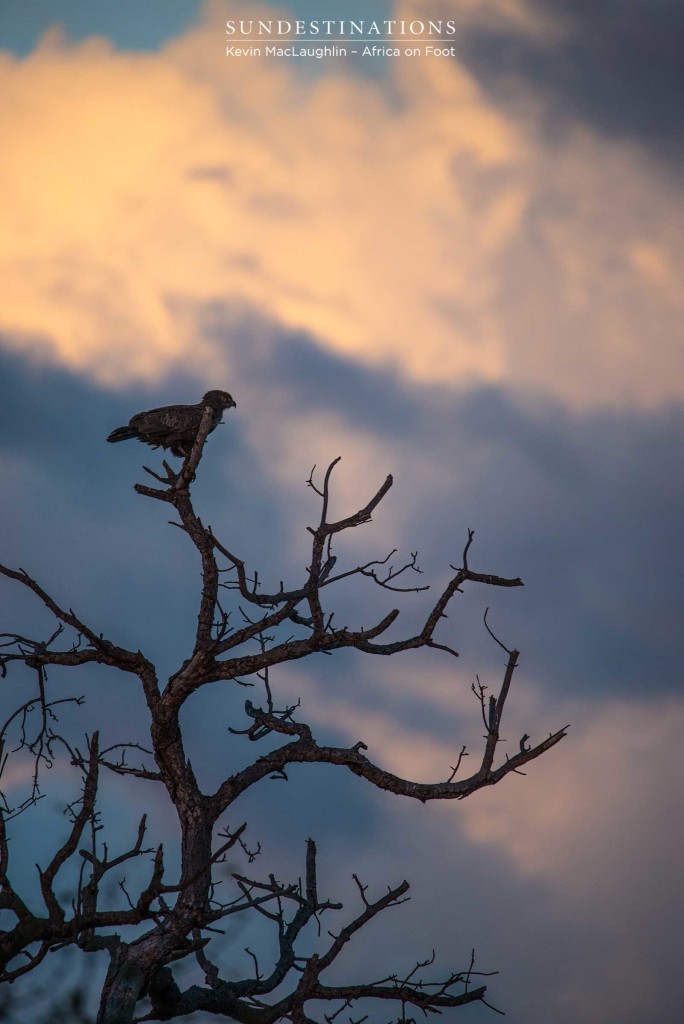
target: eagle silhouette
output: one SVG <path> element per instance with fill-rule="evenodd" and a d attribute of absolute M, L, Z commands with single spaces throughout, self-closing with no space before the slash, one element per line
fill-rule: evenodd
<path fill-rule="evenodd" d="M 229 393 L 219 390 L 210 390 L 203 397 L 201 401 L 193 405 L 174 405 L 157 408 L 135 414 L 126 425 L 113 430 L 107 438 L 108 442 L 114 443 L 130 439 L 136 439 L 156 449 L 160 447 L 171 452 L 175 457 L 184 457 L 188 455 L 196 439 L 203 417 L 205 409 L 209 407 L 213 413 L 209 432 L 213 431 L 221 421 L 224 410 L 236 406 L 236 402 Z"/>

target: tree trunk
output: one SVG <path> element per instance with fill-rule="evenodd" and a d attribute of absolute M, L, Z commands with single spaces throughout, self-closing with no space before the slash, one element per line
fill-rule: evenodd
<path fill-rule="evenodd" d="M 182 863 L 181 882 L 174 926 L 162 931 L 155 929 L 134 947 L 122 942 L 113 951 L 103 990 L 96 1024 L 131 1024 L 140 995 L 154 974 L 166 965 L 167 960 L 186 944 L 192 929 L 208 904 L 211 873 L 212 824 L 208 821 L 198 793 L 181 820 L 182 836 Z"/>
<path fill-rule="evenodd" d="M 121 943 L 113 953 L 102 993 L 96 1024 L 131 1024 L 134 1018 L 136 1006 L 145 981 L 145 970 L 138 957 L 132 954 L 128 945 Z"/>

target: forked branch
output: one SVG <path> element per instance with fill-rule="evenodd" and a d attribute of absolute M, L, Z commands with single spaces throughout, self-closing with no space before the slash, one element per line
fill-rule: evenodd
<path fill-rule="evenodd" d="M 376 999 L 419 1008 L 426 1013 L 484 1000 L 485 986 L 472 987 L 472 980 L 481 974 L 474 970 L 474 954 L 468 967 L 439 980 L 425 980 L 421 972 L 433 964 L 435 956 L 418 963 L 405 976 L 391 975 L 374 982 L 346 985 L 328 985 L 322 978 L 356 934 L 378 915 L 407 901 L 409 886 L 406 881 L 390 888 L 375 901 L 366 897 L 367 887 L 357 881 L 362 903 L 359 913 L 338 930 L 328 932 L 329 941 L 323 951 L 305 956 L 298 953 L 297 945 L 311 922 L 318 922 L 323 913 L 342 909 L 342 904 L 319 900 L 315 844 L 310 839 L 307 843 L 305 883 L 298 886 L 284 886 L 272 876 L 268 882 L 260 883 L 238 875 L 234 876 L 244 894 L 256 892 L 276 897 L 277 903 L 269 909 L 260 904 L 257 908 L 276 931 L 278 953 L 270 969 L 262 970 L 250 949 L 245 950 L 254 965 L 254 975 L 238 982 L 221 978 L 219 966 L 211 960 L 203 947 L 197 958 L 205 973 L 206 987 L 195 985 L 182 992 L 170 972 L 158 973 L 150 987 L 152 1009 L 141 1021 L 165 1020 L 170 1006 L 176 1016 L 201 1011 L 231 1018 L 245 1024 L 275 1024 L 278 1020 L 313 1021 L 307 1004 L 313 1000 L 331 1005 L 331 1010 L 322 1016 L 329 1024 L 343 1009 L 351 1009 L 357 1000 Z M 299 977 L 289 993 L 269 1003 L 268 997 L 281 987 L 293 973 Z M 296 909 L 289 917 L 287 907 L 293 903 Z M 199 931 L 195 939 L 202 941 Z"/>
<path fill-rule="evenodd" d="M 194 445 L 178 471 L 163 461 L 163 471 L 146 470 L 159 486 L 136 485 L 137 493 L 171 505 L 200 558 L 201 582 L 197 620 L 188 655 L 160 692 L 154 665 L 139 651 L 130 651 L 103 637 L 72 610 L 62 607 L 27 572 L 0 566 L 0 575 L 30 590 L 54 616 L 57 626 L 44 641 L 14 633 L 0 635 L 0 675 L 19 662 L 36 674 L 38 692 L 20 702 L 0 730 L 0 769 L 5 765 L 6 737 L 19 731 L 19 747 L 35 759 L 34 785 L 25 807 L 39 798 L 38 769 L 49 765 L 59 741 L 83 776 L 82 797 L 71 806 L 68 835 L 39 874 L 42 910 L 37 914 L 11 883 L 8 822 L 15 811 L 0 797 L 0 905 L 15 921 L 0 936 L 0 981 L 15 979 L 37 967 L 51 949 L 75 944 L 85 952 L 108 949 L 110 962 L 97 1024 L 132 1024 L 141 993 L 148 993 L 152 1010 L 140 1020 L 165 1020 L 203 1010 L 247 1024 L 272 1024 L 284 1018 L 296 1024 L 312 1022 L 310 1003 L 324 1003 L 327 1024 L 362 998 L 396 1002 L 404 1023 L 411 1006 L 430 1014 L 484 999 L 485 985 L 474 985 L 474 965 L 436 980 L 423 980 L 434 957 L 420 962 L 404 976 L 393 974 L 370 983 L 335 985 L 325 975 L 354 936 L 374 918 L 406 900 L 409 883 L 403 882 L 373 900 L 357 878 L 361 906 L 356 916 L 326 934 L 318 953 L 311 953 L 312 931 L 321 936 L 321 919 L 342 909 L 340 904 L 319 897 L 315 844 L 309 839 L 303 881 L 286 885 L 271 875 L 264 881 L 233 872 L 235 896 L 223 897 L 217 870 L 241 849 L 251 864 L 260 848 L 244 841 L 245 826 L 215 833 L 220 818 L 237 798 L 266 777 L 285 779 L 292 764 L 324 764 L 342 766 L 378 789 L 419 800 L 461 799 L 498 782 L 555 746 L 566 734 L 566 727 L 531 745 L 526 733 L 510 755 L 500 758 L 501 725 L 519 654 L 500 643 L 508 658 L 498 693 L 487 696 L 485 686 L 474 687 L 486 732 L 479 767 L 465 779 L 456 778 L 468 752 L 463 745 L 442 780 L 426 783 L 398 777 L 371 760 L 362 739 L 348 747 L 319 745 L 310 725 L 298 719 L 298 704 L 282 707 L 274 700 L 269 670 L 288 662 L 341 650 L 385 656 L 427 647 L 457 657 L 442 626 L 454 598 L 470 583 L 506 588 L 522 586 L 522 580 L 475 571 L 470 564 L 474 533 L 469 530 L 461 561 L 423 613 L 417 632 L 401 631 L 400 607 L 390 607 L 368 624 L 339 625 L 329 601 L 335 584 L 357 578 L 402 595 L 429 589 L 410 585 L 421 572 L 417 552 L 344 563 L 341 540 L 346 531 L 368 524 L 393 484 L 389 475 L 364 506 L 337 520 L 330 517 L 332 475 L 339 458 L 330 463 L 319 486 L 311 472 L 308 483 L 322 503 L 317 525 L 311 527 L 310 561 L 297 585 L 264 590 L 259 577 L 197 516 L 190 493 L 213 421 L 206 409 Z M 52 729 L 57 701 L 50 696 L 50 666 L 76 667 L 100 663 L 138 678 L 147 703 L 149 743 L 111 742 L 102 750 L 96 733 L 81 752 Z M 280 744 L 220 781 L 212 794 L 203 792 L 185 748 L 180 715 L 186 701 L 202 687 L 218 680 L 266 687 L 264 707 L 246 701 L 247 728 L 237 730 L 255 744 L 267 738 Z M 162 844 L 145 845 L 147 821 L 143 814 L 131 846 L 112 856 L 100 838 L 97 791 L 100 769 L 141 782 L 161 782 L 177 815 L 181 839 L 180 873 L 174 883 L 166 882 Z M 211 941 L 221 923 L 238 914 L 257 915 L 275 937 L 273 962 L 262 965 L 248 948 L 249 967 L 239 980 L 223 977 Z M 104 881 L 146 855 L 151 869 L 137 892 L 120 880 L 123 905 L 103 897 Z M 193 955 L 204 973 L 205 985 L 181 990 L 169 965 Z M 58 888 L 70 862 L 81 865 L 70 908 Z M 130 942 L 113 929 L 135 928 Z"/>

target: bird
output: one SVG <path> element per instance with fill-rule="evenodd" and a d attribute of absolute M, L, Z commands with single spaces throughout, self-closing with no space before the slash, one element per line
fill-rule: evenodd
<path fill-rule="evenodd" d="M 192 405 L 171 405 L 133 414 L 128 424 L 117 428 L 108 435 L 107 441 L 113 443 L 131 439 L 136 439 L 156 449 L 160 447 L 171 452 L 176 457 L 183 458 L 189 454 L 197 438 L 205 409 L 210 407 L 212 414 L 210 433 L 221 423 L 224 410 L 236 407 L 236 402 L 229 393 L 221 390 L 209 390 L 199 402 Z"/>

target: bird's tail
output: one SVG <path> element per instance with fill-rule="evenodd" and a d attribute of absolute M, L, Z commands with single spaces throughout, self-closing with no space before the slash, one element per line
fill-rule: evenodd
<path fill-rule="evenodd" d="M 138 437 L 138 432 L 136 428 L 128 425 L 117 428 L 107 437 L 107 441 L 113 443 L 136 438 Z"/>

